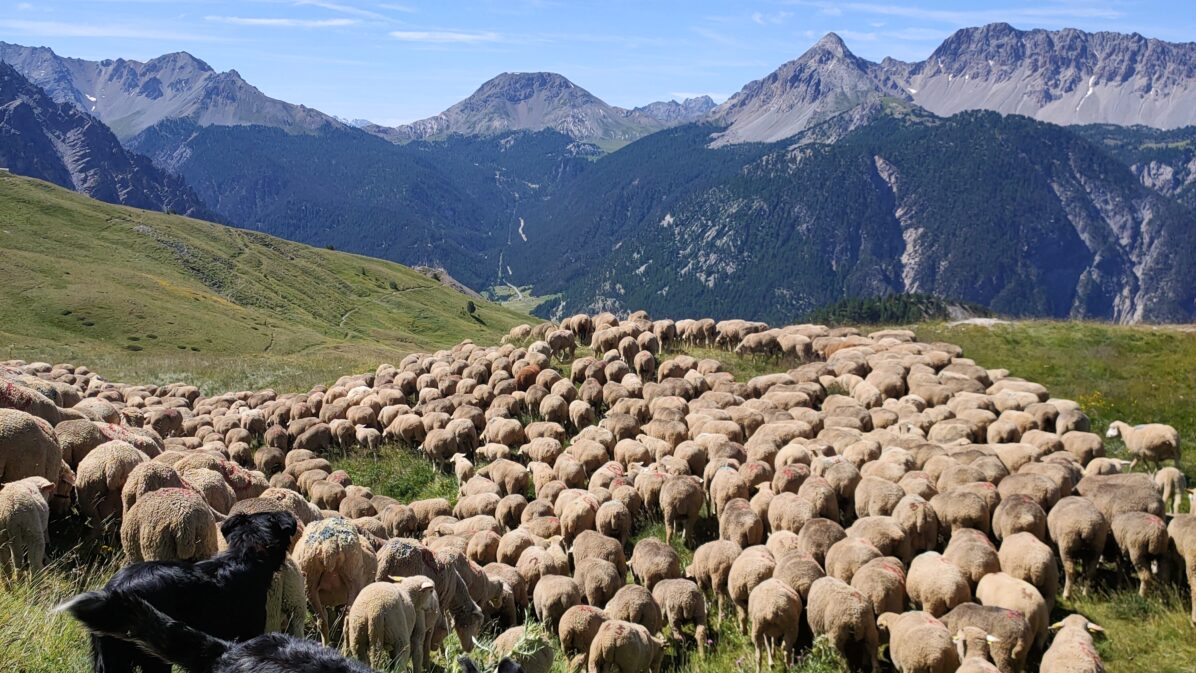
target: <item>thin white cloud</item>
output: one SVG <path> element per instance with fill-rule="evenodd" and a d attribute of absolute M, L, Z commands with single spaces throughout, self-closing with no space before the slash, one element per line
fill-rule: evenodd
<path fill-rule="evenodd" d="M 418 9 L 413 6 L 395 3 L 383 3 L 376 6 L 382 9 L 391 11 L 395 11 L 403 13 L 417 13 Z"/>
<path fill-rule="evenodd" d="M 308 6 L 317 7 L 331 11 L 367 19 L 378 20 L 385 20 L 385 16 L 377 12 L 325 0 L 295 0 L 294 4 L 297 6 Z"/>
<path fill-rule="evenodd" d="M 206 16 L 205 20 L 214 22 L 241 26 L 260 27 L 283 27 L 316 28 L 342 27 L 357 24 L 357 20 L 344 18 L 311 20 L 288 18 L 268 18 L 225 16 Z"/>
<path fill-rule="evenodd" d="M 34 7 L 31 3 L 25 2 L 21 2 L 16 5 L 15 8 L 18 11 L 30 11 L 34 9 Z"/>
<path fill-rule="evenodd" d="M 755 12 L 751 15 L 752 21 L 760 25 L 781 24 L 788 20 L 794 13 L 786 11 L 779 11 L 774 13 Z"/>
<path fill-rule="evenodd" d="M 497 42 L 501 40 L 501 36 L 494 32 L 429 31 L 392 31 L 389 36 L 405 42 L 440 43 L 454 43 L 461 44 Z"/>
<path fill-rule="evenodd" d="M 125 25 L 81 24 L 54 21 L 0 20 L 0 28 L 14 31 L 27 36 L 50 37 L 115 38 L 128 39 L 194 41 L 216 41 L 220 39 L 202 35 Z"/>

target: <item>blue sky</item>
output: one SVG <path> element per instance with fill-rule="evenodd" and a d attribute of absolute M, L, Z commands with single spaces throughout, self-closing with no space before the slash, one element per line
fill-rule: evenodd
<path fill-rule="evenodd" d="M 630 107 L 652 101 L 707 93 L 719 100 L 799 55 L 828 30 L 839 33 L 853 52 L 875 61 L 887 55 L 906 60 L 924 59 L 941 40 L 960 27 L 1004 20 L 1019 28 L 1074 28 L 1133 32 L 1172 41 L 1196 41 L 1196 3 L 1185 0 L 989 0 L 876 0 L 865 2 L 821 0 L 691 1 L 441 0 L 0 0 L 0 41 L 49 46 L 62 55 L 93 59 L 124 57 L 142 60 L 170 51 L 188 51 L 220 70 L 234 69 L 269 95 L 341 116 L 394 124 L 431 116 L 471 93 L 479 84 L 501 71 L 557 71 L 610 103 Z"/>

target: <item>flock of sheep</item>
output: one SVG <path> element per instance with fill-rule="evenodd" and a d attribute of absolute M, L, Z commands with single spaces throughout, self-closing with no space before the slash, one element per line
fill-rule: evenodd
<path fill-rule="evenodd" d="M 609 313 L 514 328 L 500 346 L 459 345 L 298 394 L 240 392 L 204 397 L 196 387 L 111 384 L 81 365 L 7 362 L 0 370 L 0 573 L 44 566 L 49 517 L 83 517 L 97 536 L 116 526 L 127 560 L 202 560 L 221 548 L 217 522 L 236 512 L 289 511 L 302 523 L 297 542 L 268 595 L 268 629 L 302 635 L 310 606 L 325 641 L 342 625 L 345 653 L 368 662 L 421 672 L 452 630 L 467 651 L 483 629 L 500 629 L 493 648 L 533 673 L 547 673 L 555 654 L 548 646 L 527 648 L 523 622 L 533 618 L 556 636 L 571 665 L 594 673 L 659 671 L 668 636 L 707 651 L 733 620 L 751 636 L 759 666 L 791 661 L 815 637 L 824 637 L 857 669 L 878 671 L 878 648 L 901 673 L 1021 671 L 1034 661 L 1044 673 L 1104 671 L 1090 634 L 1102 629 L 1078 614 L 1050 624 L 1062 571 L 1062 596 L 1087 587 L 1102 560 L 1132 569 L 1144 595 L 1159 575 L 1196 583 L 1196 515 L 1178 513 L 1187 487 L 1178 466 L 1179 437 L 1170 426 L 1112 424 L 1132 455 L 1156 472 L 1131 472 L 1127 461 L 1111 459 L 1076 402 L 1051 398 L 1044 386 L 976 365 L 951 343 L 921 343 L 905 329 L 873 332 L 801 324 L 777 329 L 746 321 L 656 320 L 638 312 L 621 321 Z M 376 447 L 391 440 L 415 449 L 460 480 L 459 498 L 401 502 L 354 483 L 322 454 L 336 445 Z M 695 359 L 678 351 L 684 345 L 726 348 L 794 367 L 740 382 L 715 359 Z M 652 520 L 664 522 L 665 539 L 631 537 Z M 683 568 L 674 538 L 694 549 L 692 564 Z M 577 344 L 589 344 L 595 356 L 575 357 Z"/>

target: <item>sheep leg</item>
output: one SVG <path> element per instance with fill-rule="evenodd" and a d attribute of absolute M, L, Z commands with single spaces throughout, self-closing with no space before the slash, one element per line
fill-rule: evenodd
<path fill-rule="evenodd" d="M 1196 555 L 1192 558 L 1186 560 L 1188 582 L 1190 587 L 1196 587 Z M 1196 591 L 1192 591 L 1191 602 L 1191 610 L 1190 621 L 1196 627 Z"/>

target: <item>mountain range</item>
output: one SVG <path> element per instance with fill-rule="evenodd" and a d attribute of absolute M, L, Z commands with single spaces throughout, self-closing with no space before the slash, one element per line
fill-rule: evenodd
<path fill-rule="evenodd" d="M 154 169 L 188 186 L 221 221 L 295 240 L 440 269 L 477 291 L 509 283 L 554 298 L 536 310 L 545 316 L 592 309 L 648 309 L 656 315 L 710 315 L 789 320 L 846 297 L 917 292 L 976 302 L 1008 314 L 1110 319 L 1122 322 L 1192 320 L 1196 310 L 1196 105 L 1188 104 L 1196 83 L 1196 46 L 1118 34 L 1014 29 L 1004 23 L 955 32 L 925 62 L 871 61 L 855 56 L 834 33 L 717 106 L 708 96 L 620 109 L 555 73 L 504 73 L 484 83 L 474 94 L 433 117 L 399 127 L 345 121 L 265 96 L 234 72 L 219 73 L 185 53 L 146 61 L 84 61 L 59 57 L 47 49 L 0 44 L 0 57 L 77 117 L 77 125 L 110 126 L 127 150 L 150 158 Z M 14 166 L 50 151 L 31 147 L 8 153 Z M 0 166 L 6 145 L 18 147 L 0 134 Z"/>
<path fill-rule="evenodd" d="M 158 168 L 147 158 L 124 148 L 113 133 L 102 123 L 71 105 L 54 101 L 41 89 L 29 82 L 10 65 L 0 62 L 0 166 L 16 173 L 45 180 L 107 202 L 216 219 L 181 178 Z"/>

